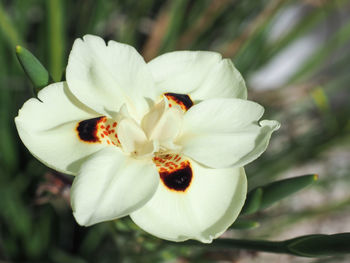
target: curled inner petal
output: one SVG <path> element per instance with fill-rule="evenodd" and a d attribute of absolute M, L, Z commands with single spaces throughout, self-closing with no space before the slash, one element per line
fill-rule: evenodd
<path fill-rule="evenodd" d="M 173 103 L 180 106 L 183 111 L 187 111 L 189 108 L 193 106 L 193 102 L 189 96 L 190 95 L 185 94 L 169 93 L 165 93 L 164 95 L 169 101 L 170 102 L 169 106 L 171 107 L 172 104 L 171 103 Z"/>
<path fill-rule="evenodd" d="M 128 118 L 123 118 L 119 123 L 117 129 L 121 145 L 124 151 L 131 154 L 135 156 L 147 156 L 152 154 L 156 149 L 156 143 L 148 139 L 141 127 L 132 119 Z"/>
<path fill-rule="evenodd" d="M 166 97 L 164 96 L 162 101 L 157 104 L 144 116 L 141 124 L 142 128 L 149 139 L 158 141 L 160 145 L 168 149 L 174 149 L 177 147 L 172 143 L 181 130 L 183 116 L 183 112 L 180 106 L 176 107 L 170 107 L 170 103 Z"/>
<path fill-rule="evenodd" d="M 186 192 L 189 188 L 191 184 L 193 178 L 193 174 L 190 162 L 177 154 L 166 154 L 164 155 L 159 155 L 153 158 L 153 160 L 157 167 L 159 172 L 160 178 L 165 187 L 169 190 L 177 192 Z"/>

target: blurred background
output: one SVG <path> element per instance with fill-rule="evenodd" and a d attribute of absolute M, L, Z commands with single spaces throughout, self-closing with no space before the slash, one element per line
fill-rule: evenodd
<path fill-rule="evenodd" d="M 86 228 L 78 226 L 73 218 L 69 204 L 69 186 L 71 179 L 47 168 L 34 159 L 25 148 L 18 137 L 13 120 L 22 104 L 32 96 L 31 86 L 15 57 L 15 47 L 18 43 L 30 50 L 49 70 L 55 81 L 61 80 L 73 40 L 88 33 L 134 45 L 147 61 L 162 53 L 175 50 L 213 50 L 231 58 L 246 80 L 250 99 L 264 105 L 266 112 L 265 117 L 278 120 L 282 125 L 280 130 L 274 134 L 268 149 L 258 160 L 246 167 L 250 188 L 283 178 L 313 173 L 320 174 L 317 183 L 272 207 L 246 218 L 260 222 L 260 227 L 247 230 L 228 230 L 223 237 L 280 240 L 315 233 L 350 232 L 350 121 L 350 0 L 176 0 L 172 1 L 150 0 L 75 0 L 0 0 L 0 262 L 70 262 L 74 263 L 97 262 L 239 262 L 350 262 L 350 256 L 308 259 L 291 256 L 237 250 L 179 247 L 147 235 L 127 218 Z"/>

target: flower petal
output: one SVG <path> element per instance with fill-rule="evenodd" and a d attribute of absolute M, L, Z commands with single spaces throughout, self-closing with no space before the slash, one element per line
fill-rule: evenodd
<path fill-rule="evenodd" d="M 123 118 L 119 123 L 117 127 L 117 131 L 120 142 L 123 149 L 126 153 L 130 153 L 136 155 L 146 155 L 146 154 L 150 155 L 156 150 L 154 146 L 153 142 L 148 140 L 144 132 L 138 124 L 132 119 L 128 118 Z"/>
<path fill-rule="evenodd" d="M 148 104 L 145 98 L 154 98 L 153 90 L 154 84 L 151 73 L 143 59 L 133 47 L 113 41 L 109 41 L 107 46 L 102 38 L 90 35 L 86 35 L 81 39 L 77 39 L 74 43 L 70 56 L 66 72 L 66 76 L 69 87 L 79 100 L 103 115 L 107 115 L 119 111 L 122 105 L 126 104 L 129 111 L 132 116 L 139 120 L 148 109 Z"/>
<path fill-rule="evenodd" d="M 79 224 L 87 226 L 97 223 L 122 217 L 130 213 L 143 206 L 155 193 L 159 182 L 159 176 L 153 163 L 149 160 L 140 160 L 131 158 L 116 147 L 110 147 L 104 149 L 93 155 L 85 162 L 75 179 L 72 186 L 71 193 L 71 202 L 74 216 Z"/>
<path fill-rule="evenodd" d="M 35 157 L 48 166 L 61 172 L 73 174 L 77 172 L 84 159 L 91 154 L 101 149 L 104 145 L 84 142 L 80 140 L 76 131 L 77 124 L 79 121 L 98 117 L 99 115 L 79 102 L 70 92 L 65 82 L 61 82 L 47 86 L 38 93 L 38 99 L 32 98 L 26 102 L 20 110 L 18 115 L 15 119 L 16 126 L 20 137 L 24 144 Z"/>
<path fill-rule="evenodd" d="M 159 103 L 154 106 L 142 119 L 141 125 L 146 134 L 148 138 L 152 140 L 156 140 L 162 143 L 166 141 L 172 141 L 179 133 L 181 129 L 183 114 L 180 106 L 174 104 L 174 107 L 170 107 L 171 104 L 169 103 L 168 99 L 164 96 L 163 100 Z"/>
<path fill-rule="evenodd" d="M 259 126 L 257 123 L 262 115 L 264 110 L 259 104 L 249 101 L 237 99 L 214 99 L 204 101 L 192 107 L 184 116 L 183 132 L 181 137 L 175 142 L 183 147 L 183 153 L 203 164 L 213 168 L 223 168 L 233 166 L 239 167 L 245 165 L 260 156 L 266 148 L 273 131 L 279 128 L 279 123 L 274 121 L 262 121 Z"/>
<path fill-rule="evenodd" d="M 231 60 L 227 59 L 222 59 L 220 53 L 200 51 L 177 51 L 164 54 L 154 59 L 148 63 L 154 77 L 159 94 L 169 92 L 183 94 L 188 94 L 194 100 L 202 100 L 212 98 L 239 98 L 246 99 L 247 95 L 245 83 L 242 77 L 233 64 Z"/>
<path fill-rule="evenodd" d="M 132 220 L 139 226 L 147 232 L 160 238 L 173 241 L 184 241 L 188 239 L 195 239 L 207 243 L 211 242 L 215 238 L 221 235 L 236 219 L 244 203 L 247 190 L 247 185 L 245 173 L 243 168 L 212 169 L 204 167 L 191 160 L 191 165 L 193 172 L 193 176 L 191 184 L 185 192 L 181 191 L 172 191 L 163 184 L 159 184 L 157 191 L 153 198 L 142 207 L 131 214 Z"/>

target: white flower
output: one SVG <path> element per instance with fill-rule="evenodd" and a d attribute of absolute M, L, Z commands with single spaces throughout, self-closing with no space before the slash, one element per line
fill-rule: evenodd
<path fill-rule="evenodd" d="M 71 202 L 74 215 L 78 223 L 85 226 L 130 215 L 133 221 L 147 232 L 161 238 L 174 241 L 193 239 L 208 242 L 222 234 L 234 221 L 242 208 L 246 196 L 247 184 L 243 166 L 255 159 L 266 149 L 271 134 L 280 125 L 275 121 L 259 121 L 264 111 L 263 107 L 246 99 L 246 89 L 244 81 L 229 59 L 223 59 L 218 53 L 185 51 L 171 52 L 158 57 L 146 64 L 142 58 L 133 47 L 112 41 L 107 44 L 99 37 L 89 35 L 75 41 L 70 55 L 66 72 L 67 81 L 49 85 L 39 92 L 38 99 L 29 99 L 23 106 L 15 120 L 20 137 L 31 153 L 49 167 L 67 174 L 76 175 L 71 191 Z"/>

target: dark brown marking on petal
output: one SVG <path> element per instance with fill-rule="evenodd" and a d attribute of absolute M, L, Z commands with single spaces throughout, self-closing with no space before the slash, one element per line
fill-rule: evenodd
<path fill-rule="evenodd" d="M 187 111 L 189 108 L 193 106 L 193 102 L 189 96 L 190 95 L 184 94 L 170 93 L 166 93 L 164 94 L 169 100 L 173 100 L 174 101 L 183 108 L 183 110 Z"/>
<path fill-rule="evenodd" d="M 184 192 L 187 190 L 191 183 L 193 175 L 191 166 L 190 166 L 189 162 L 184 162 L 180 167 L 176 168 L 173 170 L 169 170 L 161 172 L 162 171 L 159 172 L 160 176 L 161 179 L 165 186 L 171 190 Z"/>
<path fill-rule="evenodd" d="M 91 119 L 86 120 L 79 122 L 76 129 L 78 133 L 78 137 L 83 141 L 85 142 L 89 142 L 93 143 L 100 142 L 100 140 L 97 133 L 98 129 L 98 124 L 103 121 L 106 117 L 102 116 L 103 117 L 99 117 Z"/>

